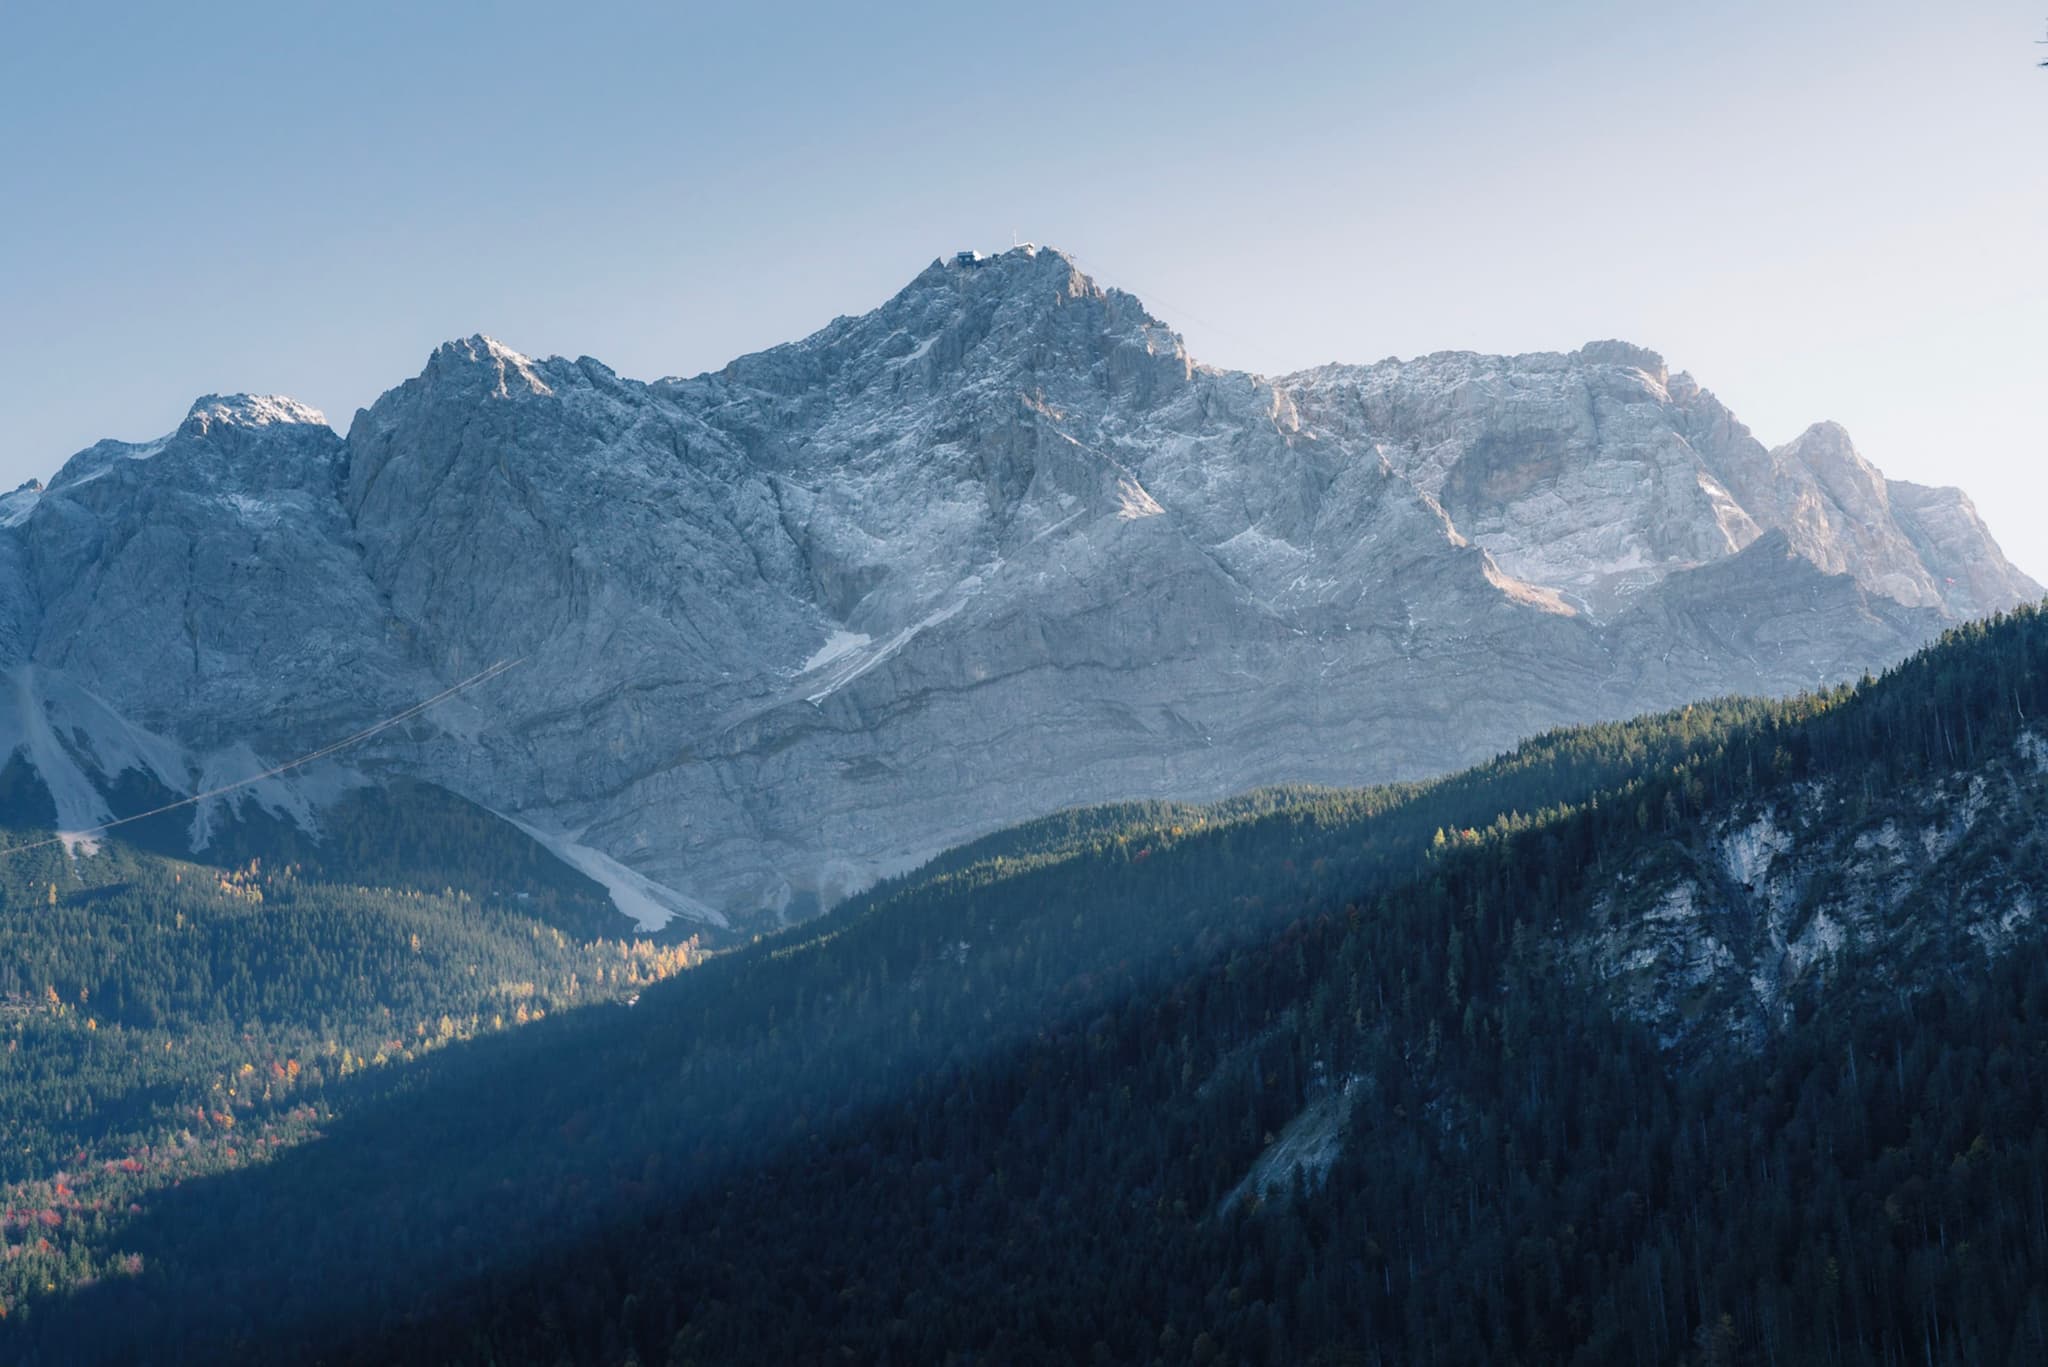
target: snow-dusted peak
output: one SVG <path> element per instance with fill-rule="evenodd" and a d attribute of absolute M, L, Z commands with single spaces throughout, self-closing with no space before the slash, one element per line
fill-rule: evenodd
<path fill-rule="evenodd" d="M 1147 401 L 1186 379 L 1193 368 L 1179 337 L 1128 294 L 1096 285 L 1070 256 L 1051 248 L 1031 245 L 988 256 L 969 251 L 938 258 L 881 306 L 866 314 L 839 318 L 803 340 L 737 359 L 715 374 L 663 383 L 679 393 L 702 389 L 714 406 L 727 404 L 739 390 L 757 402 L 844 405 L 862 395 L 863 408 L 885 394 L 891 403 L 915 405 L 959 390 L 964 376 L 972 392 L 1006 406 L 1042 389 L 1057 406 L 1067 385 L 1081 385 L 1099 394 L 1108 387 Z M 771 421 L 781 426 L 794 416 L 786 411 Z"/>
<path fill-rule="evenodd" d="M 1533 730 L 1731 691 L 1783 691 L 1881 666 L 1955 616 L 2034 597 L 1960 493 L 1876 482 L 1839 429 L 1816 427 L 1777 460 L 1712 396 L 1654 352 L 1619 340 L 1509 358 L 1461 351 L 1266 379 L 1196 366 L 1170 328 L 1058 250 L 943 255 L 876 308 L 709 374 L 642 385 L 587 359 L 531 358 L 481 334 L 440 345 L 417 374 L 358 414 L 345 442 L 290 400 L 210 397 L 165 441 L 93 447 L 51 485 L 0 499 L 0 663 L 60 670 L 197 756 L 237 742 L 269 758 L 312 749 L 504 658 L 520 667 L 363 756 L 513 816 L 641 915 L 791 915 L 999 825 L 1077 801 L 1220 794 L 1262 783 L 1416 778 L 1481 758 Z"/>
<path fill-rule="evenodd" d="M 18 526 L 32 513 L 40 501 L 44 488 L 41 481 L 31 479 L 10 493 L 0 497 L 0 527 Z"/>
<path fill-rule="evenodd" d="M 1495 357 L 1452 351 L 1361 367 L 1327 366 L 1276 381 L 1321 440 L 1382 446 L 1396 470 L 1441 504 L 1456 526 L 1516 577 L 1566 591 L 1601 615 L 1623 609 L 1657 579 L 1735 554 L 1769 528 L 1781 528 L 1796 551 L 1824 572 L 1853 575 L 1862 586 L 1910 607 L 1933 607 L 1958 616 L 2019 600 L 2031 584 L 2010 568 L 1971 510 L 1951 498 L 1915 495 L 1911 507 L 1898 507 L 1883 475 L 1863 459 L 1839 424 L 1823 423 L 1770 452 L 1689 374 L 1671 372 L 1661 354 L 1627 342 L 1605 339 L 1568 352 Z"/>
<path fill-rule="evenodd" d="M 924 276 L 952 274 L 960 277 L 970 272 L 992 279 L 1014 280 L 1028 276 L 1069 282 L 1078 279 L 1080 289 L 1096 288 L 1072 256 L 1058 249 L 1031 244 L 1022 244 L 997 253 L 986 253 L 976 250 L 962 250 L 935 260 Z"/>
<path fill-rule="evenodd" d="M 1619 371 L 1647 380 L 1652 395 L 1673 384 L 1689 385 L 1694 394 L 1701 391 L 1686 373 L 1671 374 L 1661 353 L 1623 340 L 1590 341 L 1574 352 L 1546 351 L 1499 355 L 1468 350 L 1444 350 L 1410 357 L 1390 356 L 1368 364 L 1332 362 L 1274 378 L 1275 385 L 1284 391 L 1304 394 L 1364 388 L 1413 387 L 1428 390 L 1446 390 L 1472 384 L 1566 384 Z"/>
<path fill-rule="evenodd" d="M 465 363 L 501 362 L 531 367 L 533 359 L 486 334 L 476 333 L 467 337 L 446 341 L 436 348 L 433 358 Z"/>
<path fill-rule="evenodd" d="M 326 418 L 321 411 L 282 395 L 256 395 L 238 393 L 226 395 L 206 395 L 194 401 L 180 429 L 182 435 L 202 436 L 220 426 L 257 427 L 285 424 L 328 426 Z"/>
<path fill-rule="evenodd" d="M 548 395 L 554 391 L 541 377 L 535 360 L 486 335 L 480 333 L 444 343 L 430 357 L 426 372 L 427 377 L 482 377 L 495 397 L 506 398 L 521 394 Z"/>
<path fill-rule="evenodd" d="M 1027 243 L 993 255 L 967 249 L 936 260 L 885 307 L 884 311 L 938 291 L 961 299 L 1020 298 L 1035 305 L 1052 306 L 1074 300 L 1116 300 L 1138 320 L 1155 327 L 1164 326 L 1132 295 L 1097 284 L 1067 252 Z"/>
<path fill-rule="evenodd" d="M 816 336 L 820 339 L 875 319 L 900 326 L 906 317 L 978 308 L 1003 310 L 1013 320 L 1025 314 L 1041 314 L 1081 300 L 1094 305 L 1115 304 L 1119 320 L 1164 328 L 1133 295 L 1100 285 L 1083 270 L 1074 257 L 1054 248 L 1027 243 L 995 254 L 965 249 L 936 259 L 874 313 L 840 320 Z"/>
<path fill-rule="evenodd" d="M 132 443 L 109 439 L 101 441 L 70 458 L 49 481 L 48 492 L 60 492 L 89 483 L 105 474 L 123 460 L 147 460 L 161 453 L 169 443 L 170 438 L 160 438 L 150 442 Z"/>
<path fill-rule="evenodd" d="M 140 443 L 104 440 L 71 457 L 51 480 L 47 493 L 72 498 L 92 486 L 91 500 L 127 497 L 109 493 L 109 486 L 214 492 L 324 486 L 342 442 L 320 411 L 284 395 L 207 394 L 194 401 L 180 425 L 166 436 Z M 25 518 L 27 500 L 19 504 Z"/>

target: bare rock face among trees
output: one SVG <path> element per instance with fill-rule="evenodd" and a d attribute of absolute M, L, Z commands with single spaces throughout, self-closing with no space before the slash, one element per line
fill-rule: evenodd
<path fill-rule="evenodd" d="M 0 499 L 0 651 L 12 673 L 0 738 L 37 770 L 64 826 L 90 826 L 125 773 L 186 793 L 313 749 L 502 658 L 517 668 L 342 757 L 198 808 L 194 839 L 249 801 L 314 828 L 331 795 L 396 774 L 438 783 L 522 824 L 648 922 L 672 914 L 755 923 L 796 916 L 981 832 L 1061 806 L 1128 797 L 1212 798 L 1265 783 L 1412 779 L 1474 762 L 1537 730 L 1733 692 L 1783 693 L 1884 667 L 1951 623 L 2040 595 L 2002 555 L 1963 493 L 1886 481 L 1831 423 L 1768 450 L 1691 377 L 1620 341 L 1516 358 L 1456 353 L 1270 378 L 1204 367 L 1132 296 L 1096 285 L 1058 251 L 1023 249 L 937 261 L 879 309 L 697 378 L 633 382 L 593 360 L 530 359 L 482 336 L 448 344 L 337 436 L 317 414 L 285 399 L 207 398 L 162 442 L 93 446 L 50 482 Z"/>

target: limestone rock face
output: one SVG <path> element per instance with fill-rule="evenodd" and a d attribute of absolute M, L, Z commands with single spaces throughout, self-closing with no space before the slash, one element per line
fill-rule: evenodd
<path fill-rule="evenodd" d="M 1755 1050 L 1793 1023 L 1800 988 L 1825 979 L 1853 954 L 1871 964 L 1888 992 L 1955 972 L 1957 942 L 1972 944 L 1989 959 L 2030 943 L 2039 923 L 2038 889 L 2014 871 L 2014 852 L 2036 847 L 2045 821 L 2033 800 L 2048 762 L 2048 742 L 2030 728 L 2010 752 L 1984 754 L 1972 768 L 1885 794 L 1882 822 L 1859 815 L 1868 798 L 1827 781 L 1802 784 L 1792 800 L 1749 805 L 1702 827 L 1684 857 L 1621 867 L 1602 889 L 1590 926 L 1558 941 L 1560 971 L 1612 994 L 1619 1010 L 1654 1028 L 1667 1048 Z"/>
<path fill-rule="evenodd" d="M 500 677 L 351 751 L 327 786 L 403 773 L 443 784 L 518 821 L 606 883 L 643 921 L 674 913 L 755 923 L 796 915 L 998 825 L 1076 803 L 1146 796 L 1209 798 L 1276 781 L 1348 783 L 1426 776 L 1483 758 L 1531 731 L 1734 691 L 1782 693 L 1886 665 L 1954 619 L 2035 596 L 1958 492 L 1888 483 L 1829 425 L 1770 452 L 1690 378 L 1624 342 L 1520 358 L 1449 354 L 1270 379 L 1204 367 L 1130 295 L 1097 286 L 1057 251 L 1023 249 L 937 261 L 879 309 L 697 378 L 630 382 L 593 360 L 532 360 L 482 336 L 448 344 L 337 437 L 314 413 L 281 399 L 203 399 L 173 436 L 141 448 L 106 442 L 76 457 L 49 485 L 0 498 L 0 653 L 16 672 L 16 736 L 67 707 L 147 738 L 152 772 L 174 789 L 227 771 L 226 755 L 276 762 L 348 733 L 501 659 L 519 662 Z M 120 744 L 78 725 L 56 739 L 92 783 L 118 778 Z M 318 791 L 261 798 L 317 824 Z"/>
<path fill-rule="evenodd" d="M 1836 423 L 1817 423 L 1793 442 L 1769 451 L 1687 374 L 1671 375 L 1657 354 L 1617 342 L 1599 342 L 1574 353 L 1500 357 L 1453 353 L 1367 367 L 1328 366 L 1282 381 L 1310 426 L 1377 443 L 1399 471 L 1438 501 L 1462 533 L 1487 547 L 1507 572 L 1558 588 L 1597 617 L 1664 577 L 1738 552 L 1768 529 L 1783 531 L 1801 558 L 1903 604 L 1964 618 L 2038 596 L 2041 589 L 2007 562 L 1961 492 L 1889 484 Z"/>
<path fill-rule="evenodd" d="M 200 398 L 175 433 L 145 445 L 103 442 L 74 457 L 28 505 L 7 515 L 0 554 L 18 570 L 0 590 L 20 604 L 19 651 L 7 661 L 60 672 L 116 704 L 125 717 L 203 750 L 240 741 L 270 754 L 354 721 L 365 703 L 403 696 L 430 679 L 409 665 L 402 632 L 362 572 L 338 494 L 346 447 L 319 413 L 285 399 L 240 396 Z"/>

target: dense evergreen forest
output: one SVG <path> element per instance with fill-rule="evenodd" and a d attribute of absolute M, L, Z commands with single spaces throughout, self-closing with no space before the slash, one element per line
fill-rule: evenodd
<path fill-rule="evenodd" d="M 0 1176 L 5 1185 L 0 1257 L 0 1317 L 32 1317 L 36 1301 L 139 1266 L 113 1235 L 157 1190 L 256 1163 L 321 1132 L 340 1097 L 378 1095 L 410 1085 L 405 1065 L 446 1045 L 535 1022 L 567 1007 L 630 993 L 701 958 L 694 943 L 634 940 L 599 888 L 564 869 L 515 829 L 445 793 L 414 786 L 380 801 L 357 795 L 330 812 L 323 844 L 252 812 L 201 862 L 157 852 L 182 847 L 183 833 L 168 822 L 73 854 L 41 832 L 0 830 L 0 847 L 34 846 L 0 858 Z M 9 794 L 33 804 L 16 768 Z M 349 862 L 375 882 L 339 881 Z M 162 794 L 135 792 L 130 805 L 153 804 Z"/>
<path fill-rule="evenodd" d="M 1055 817 L 971 845 L 788 933 L 733 950 L 622 1003 L 576 1009 L 593 956 L 624 966 L 650 951 L 555 942 L 497 892 L 372 896 L 323 882 L 301 916 L 279 916 L 297 875 L 209 871 L 208 962 L 155 947 L 190 890 L 177 863 L 120 851 L 7 875 L 7 927 L 38 960 L 13 1029 L 70 1030 L 113 994 L 119 1023 L 139 1054 L 189 1030 L 219 1041 L 219 1069 L 193 1081 L 289 1100 L 268 1064 L 320 1053 L 251 1054 L 246 1016 L 313 1029 L 359 1059 L 347 1006 L 368 990 L 417 1027 L 431 983 L 475 978 L 467 1016 L 383 1041 L 410 1053 L 326 1082 L 313 1113 L 263 1151 L 101 1200 L 79 1224 L 63 1289 L 10 1283 L 7 1334 L 21 1360 L 687 1364 L 736 1362 L 1951 1363 L 2048 1361 L 2048 966 L 2027 916 L 1997 954 L 1930 902 L 1914 962 L 1861 954 L 1854 943 L 1795 985 L 1788 1017 L 1759 1041 L 1655 1030 L 1563 948 L 1647 913 L 1611 891 L 1698 863 L 1713 833 L 1763 807 L 1801 812 L 1804 833 L 1876 831 L 1961 777 L 2002 781 L 2014 797 L 1992 837 L 1929 853 L 1952 888 L 1991 880 L 2035 901 L 2048 894 L 2048 785 L 2032 720 L 2048 713 L 2048 618 L 2029 610 L 1963 629 L 1876 681 L 1782 703 L 1731 701 L 1540 737 L 1489 765 L 1439 782 L 1365 791 L 1277 790 L 1216 808 L 1141 803 Z M 143 869 L 80 934 L 150 945 L 133 956 L 45 946 L 37 879 L 100 866 Z M 85 1133 L 9 1057 L 5 1116 L 48 1138 L 33 1168 Z M 158 1073 L 92 1092 L 96 1144 L 147 1131 Z M 546 1017 L 516 1029 L 479 1029 L 497 982 L 548 982 Z M 411 933 L 421 920 L 443 938 L 431 969 L 406 977 Z M 259 884 L 267 917 L 316 927 L 230 933 Z M 1323 1161 L 1275 1165 L 1297 1146 Z"/>

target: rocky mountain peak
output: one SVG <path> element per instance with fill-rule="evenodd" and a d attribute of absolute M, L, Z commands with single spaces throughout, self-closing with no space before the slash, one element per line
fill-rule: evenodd
<path fill-rule="evenodd" d="M 325 415 L 320 411 L 286 396 L 236 393 L 227 395 L 207 395 L 195 400 L 179 430 L 179 435 L 204 437 L 219 427 L 259 428 L 279 424 L 328 426 Z"/>
<path fill-rule="evenodd" d="M 1661 387 L 1668 386 L 1671 377 L 1664 358 L 1658 352 L 1623 341 L 1610 339 L 1586 343 L 1573 357 L 1583 363 L 1597 365 L 1616 365 L 1638 370 L 1654 380 Z"/>
<path fill-rule="evenodd" d="M 716 374 L 660 382 L 657 387 L 693 408 L 702 404 L 720 413 L 720 424 L 759 460 L 776 467 L 801 464 L 835 427 L 855 425 L 831 446 L 893 451 L 895 459 L 922 462 L 934 444 L 952 446 L 951 433 L 1008 428 L 1018 436 L 1054 414 L 1156 404 L 1185 386 L 1194 370 L 1179 337 L 1127 293 L 1098 286 L 1067 254 L 1031 245 L 988 256 L 967 251 L 936 260 L 881 306 L 857 317 L 841 317 L 805 339 L 736 359 Z M 786 438 L 792 429 L 813 433 L 814 440 L 794 445 Z M 893 414 L 885 424 L 873 420 L 883 410 Z"/>
<path fill-rule="evenodd" d="M 1071 298 L 1104 292 L 1083 272 L 1073 257 L 1054 248 L 1027 243 L 995 254 L 966 249 L 936 258 L 895 297 L 938 290 L 966 293 L 1051 292 Z"/>
<path fill-rule="evenodd" d="M 238 394 L 202 396 L 193 402 L 184 420 L 169 434 L 148 442 L 101 441 L 72 457 L 50 481 L 49 492 L 74 498 L 101 481 L 154 494 L 184 488 L 203 490 L 322 482 L 342 443 L 320 411 L 287 396 Z M 97 501 L 112 497 L 103 486 L 88 496 Z"/>
<path fill-rule="evenodd" d="M 546 396 L 554 392 L 541 377 L 535 360 L 482 333 L 444 343 L 433 352 L 420 379 L 431 384 L 483 389 L 490 397 Z"/>
<path fill-rule="evenodd" d="M 861 340 L 897 360 L 930 358 L 934 371 L 998 362 L 1036 377 L 1070 370 L 1109 384 L 1132 383 L 1148 398 L 1187 374 L 1192 367 L 1179 337 L 1129 293 L 1099 285 L 1069 255 L 1053 248 L 1026 244 L 991 256 L 966 250 L 932 264 L 870 318 L 890 332 L 860 331 Z"/>
<path fill-rule="evenodd" d="M 1049 247 L 1022 245 L 994 255 L 965 250 L 936 260 L 879 309 L 861 320 L 903 330 L 923 341 L 963 324 L 981 332 L 994 322 L 1046 340 L 1060 329 L 1077 336 L 1167 329 L 1134 296 L 1098 285 L 1069 255 Z"/>
<path fill-rule="evenodd" d="M 1955 618 L 2034 596 L 1958 493 L 1885 483 L 1837 429 L 1819 427 L 1773 456 L 1713 397 L 1646 348 L 1614 340 L 1524 357 L 1452 353 L 1268 379 L 1195 365 L 1170 327 L 1055 249 L 942 257 L 876 309 L 696 378 L 637 383 L 588 360 L 532 359 L 480 333 L 436 348 L 423 370 L 359 413 L 345 443 L 289 399 L 210 396 L 163 442 L 102 444 L 74 459 L 50 488 L 0 503 L 0 662 L 53 670 L 198 755 L 234 741 L 274 760 L 328 741 L 501 658 L 522 661 L 487 690 L 357 755 L 364 783 L 390 773 L 433 781 L 520 822 L 633 906 L 761 918 L 797 915 L 968 837 L 1068 804 L 1137 797 L 1214 797 L 1271 782 L 1368 782 L 1441 773 L 1560 722 L 1616 717 L 1720 692 L 1782 692 L 1888 664 Z"/>
<path fill-rule="evenodd" d="M 1854 518 L 1875 522 L 1884 516 L 1888 507 L 1887 486 L 1884 476 L 1858 452 L 1847 430 L 1837 422 L 1826 420 L 1812 424 L 1801 435 L 1773 452 L 1774 460 L 1794 462 L 1808 470 L 1837 505 Z"/>
<path fill-rule="evenodd" d="M 1833 420 L 1822 420 L 1809 425 L 1799 436 L 1775 449 L 1774 454 L 1783 459 L 1796 460 L 1819 475 L 1824 471 L 1830 474 L 1853 472 L 1858 479 L 1867 480 L 1874 470 L 1857 450 L 1849 433 L 1843 425 Z"/>

